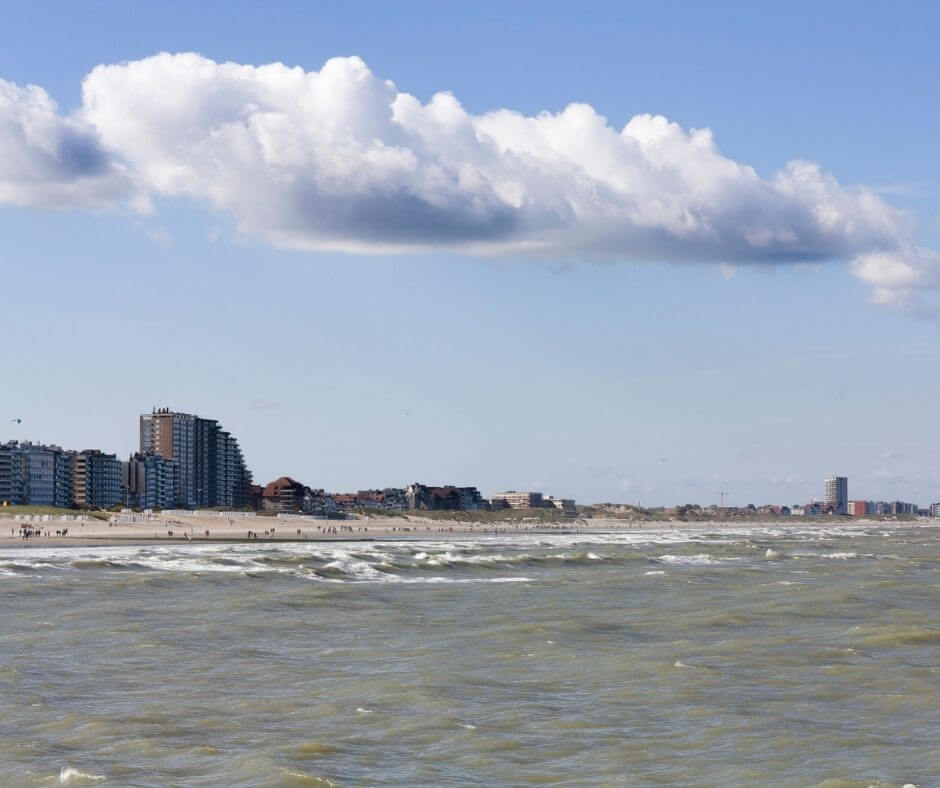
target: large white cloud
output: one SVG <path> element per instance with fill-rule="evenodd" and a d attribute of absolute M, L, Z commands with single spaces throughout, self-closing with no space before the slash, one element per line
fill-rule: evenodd
<path fill-rule="evenodd" d="M 58 112 L 57 105 L 43 89 L 33 85 L 23 88 L 0 78 L 0 203 L 57 208 L 80 207 L 104 207 L 133 196 L 132 183 L 121 166 L 102 148 L 95 129 L 76 117 L 63 118 Z"/>
<path fill-rule="evenodd" d="M 908 218 L 867 189 L 842 187 L 814 163 L 795 161 L 769 179 L 719 153 L 709 130 L 686 131 L 661 116 L 636 115 L 619 131 L 587 105 L 574 103 L 560 112 L 529 117 L 507 109 L 473 116 L 449 93 L 439 93 L 424 103 L 374 75 L 358 57 L 330 59 L 318 73 L 276 64 L 254 66 L 215 62 L 195 54 L 162 54 L 143 60 L 97 67 L 84 79 L 82 108 L 69 118 L 59 117 L 49 97 L 38 88 L 19 89 L 5 82 L 7 100 L 0 99 L 0 129 L 23 128 L 12 144 L 29 153 L 12 172 L 0 161 L 0 200 L 31 204 L 64 203 L 80 192 L 91 200 L 120 199 L 123 169 L 143 188 L 156 195 L 193 197 L 234 216 L 241 228 L 284 248 L 370 252 L 452 249 L 478 254 L 616 260 L 655 260 L 748 263 L 854 259 L 853 272 L 875 287 L 875 299 L 899 308 L 912 302 L 909 294 L 936 281 L 937 258 L 913 246 Z M 85 158 L 62 155 L 62 139 L 81 140 Z M 46 137 L 28 131 L 36 122 L 16 121 L 22 115 L 43 120 Z M 922 272 L 920 278 L 897 274 L 899 265 Z"/>

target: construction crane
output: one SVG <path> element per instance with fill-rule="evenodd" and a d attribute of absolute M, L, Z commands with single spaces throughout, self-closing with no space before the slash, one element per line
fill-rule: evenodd
<path fill-rule="evenodd" d="M 722 491 L 718 494 L 720 494 L 721 500 L 720 508 L 724 508 L 724 499 L 726 495 L 730 495 L 731 493 L 726 491 Z"/>

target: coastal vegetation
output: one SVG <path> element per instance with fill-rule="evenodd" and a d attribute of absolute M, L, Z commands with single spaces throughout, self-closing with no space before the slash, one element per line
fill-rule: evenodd
<path fill-rule="evenodd" d="M 595 520 L 612 519 L 645 522 L 684 522 L 688 523 L 729 522 L 780 522 L 818 524 L 837 522 L 850 522 L 854 519 L 898 522 L 913 521 L 914 515 L 871 515 L 855 518 L 845 515 L 828 514 L 807 516 L 782 514 L 752 505 L 741 507 L 704 507 L 693 504 L 685 504 L 680 506 L 647 508 L 624 504 L 603 503 L 577 507 L 580 517 Z"/>
<path fill-rule="evenodd" d="M 449 510 L 424 510 L 401 512 L 383 512 L 393 516 L 408 519 L 444 521 L 458 520 L 464 522 L 485 524 L 533 522 L 542 523 L 555 523 L 570 522 L 572 518 L 564 514 L 560 509 L 543 507 L 538 508 L 503 509 L 497 510 L 471 510 L 467 511 Z M 375 512 L 368 510 L 367 514 L 374 516 Z"/>

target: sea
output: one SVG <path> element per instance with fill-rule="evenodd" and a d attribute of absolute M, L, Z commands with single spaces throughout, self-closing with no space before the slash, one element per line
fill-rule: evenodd
<path fill-rule="evenodd" d="M 588 533 L 502 534 L 393 541 L 36 547 L 0 546 L 0 785 L 244 786 L 317 785 L 633 785 L 940 786 L 940 529 L 926 524 L 837 525 L 650 528 Z"/>

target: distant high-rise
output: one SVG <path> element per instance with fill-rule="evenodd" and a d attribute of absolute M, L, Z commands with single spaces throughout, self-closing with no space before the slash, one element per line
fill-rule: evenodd
<path fill-rule="evenodd" d="M 131 456 L 128 461 L 122 463 L 122 474 L 127 504 L 132 507 L 146 509 L 165 509 L 177 507 L 178 483 L 178 465 L 176 461 L 154 453 L 138 453 Z"/>
<path fill-rule="evenodd" d="M 0 446 L 0 502 L 5 501 L 11 504 L 43 505 L 64 508 L 71 507 L 73 498 L 72 491 L 74 453 L 65 451 L 59 447 L 13 441 Z"/>
<path fill-rule="evenodd" d="M 251 474 L 247 469 L 237 441 L 231 434 L 221 428 L 216 420 L 163 409 L 156 409 L 150 414 L 142 414 L 140 418 L 140 453 L 153 453 L 177 462 L 177 504 L 188 508 L 209 507 L 245 508 L 250 504 Z"/>
<path fill-rule="evenodd" d="M 122 485 L 121 463 L 115 455 L 104 453 L 98 450 L 86 450 L 75 454 L 73 464 L 73 502 L 76 507 L 85 508 L 108 509 L 123 502 L 124 495 Z"/>
<path fill-rule="evenodd" d="M 832 476 L 826 478 L 824 483 L 825 491 L 825 502 L 833 507 L 837 514 L 848 514 L 848 502 L 847 477 Z"/>

